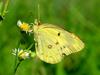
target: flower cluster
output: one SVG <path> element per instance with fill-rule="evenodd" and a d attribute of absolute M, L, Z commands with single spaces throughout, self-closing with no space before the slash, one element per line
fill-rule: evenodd
<path fill-rule="evenodd" d="M 20 48 L 16 49 L 17 48 L 13 49 L 13 50 L 12 54 L 16 56 L 18 56 L 19 59 L 24 59 L 24 60 L 29 58 L 33 58 L 35 55 L 35 53 L 30 50 L 18 49 Z"/>

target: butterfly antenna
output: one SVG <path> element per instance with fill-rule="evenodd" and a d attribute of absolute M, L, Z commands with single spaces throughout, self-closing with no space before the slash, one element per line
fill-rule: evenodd
<path fill-rule="evenodd" d="M 37 19 L 39 22 L 40 16 L 40 7 L 39 0 L 36 1 L 38 1 L 37 4 Z"/>
<path fill-rule="evenodd" d="M 40 0 L 36 0 L 36 18 L 34 22 L 35 25 L 40 25 Z"/>
<path fill-rule="evenodd" d="M 37 0 L 37 22 L 39 26 L 40 24 L 40 0 Z"/>
<path fill-rule="evenodd" d="M 36 0 L 38 1 L 37 4 L 37 19 L 39 23 L 40 17 L 40 0 Z"/>

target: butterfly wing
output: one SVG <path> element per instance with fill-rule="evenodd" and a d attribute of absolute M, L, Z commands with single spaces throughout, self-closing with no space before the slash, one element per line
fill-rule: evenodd
<path fill-rule="evenodd" d="M 38 29 L 34 31 L 35 35 L 35 39 L 37 43 L 36 44 L 36 53 L 39 58 L 44 61 L 48 63 L 50 63 L 54 64 L 60 62 L 64 55 L 68 55 L 72 53 L 80 51 L 84 47 L 84 43 L 76 36 L 73 34 L 66 31 L 65 30 L 50 24 L 44 24 L 40 25 L 39 27 L 37 27 Z M 36 27 L 33 28 L 36 29 Z"/>

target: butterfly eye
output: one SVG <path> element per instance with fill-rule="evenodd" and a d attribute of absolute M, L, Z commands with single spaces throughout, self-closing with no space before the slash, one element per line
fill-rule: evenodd
<path fill-rule="evenodd" d="M 59 31 L 58 36 L 60 36 L 60 32 Z"/>

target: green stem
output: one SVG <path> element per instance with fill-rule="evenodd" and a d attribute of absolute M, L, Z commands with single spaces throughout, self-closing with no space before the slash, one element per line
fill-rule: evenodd
<path fill-rule="evenodd" d="M 17 70 L 19 66 L 23 60 L 20 60 L 17 64 L 14 70 L 14 75 L 16 75 Z"/>
<path fill-rule="evenodd" d="M 32 48 L 33 44 L 33 43 L 26 49 L 29 50 Z"/>
<path fill-rule="evenodd" d="M 56 75 L 68 75 L 67 72 L 64 71 L 64 67 L 63 62 L 61 62 L 57 64 L 56 71 Z"/>
<path fill-rule="evenodd" d="M 7 12 L 8 5 L 10 0 L 6 0 L 6 2 L 4 6 L 4 11 L 3 9 L 2 16 L 4 17 L 6 12 Z"/>
<path fill-rule="evenodd" d="M 15 66 L 14 64 L 15 68 L 14 71 L 14 75 L 16 74 L 16 71 L 20 63 L 18 65 L 17 63 L 18 59 L 18 50 L 16 53 L 15 62 Z M 18 49 L 20 45 L 20 41 L 18 41 L 17 49 Z M 17 68 L 16 65 L 16 63 L 17 64 Z"/>

